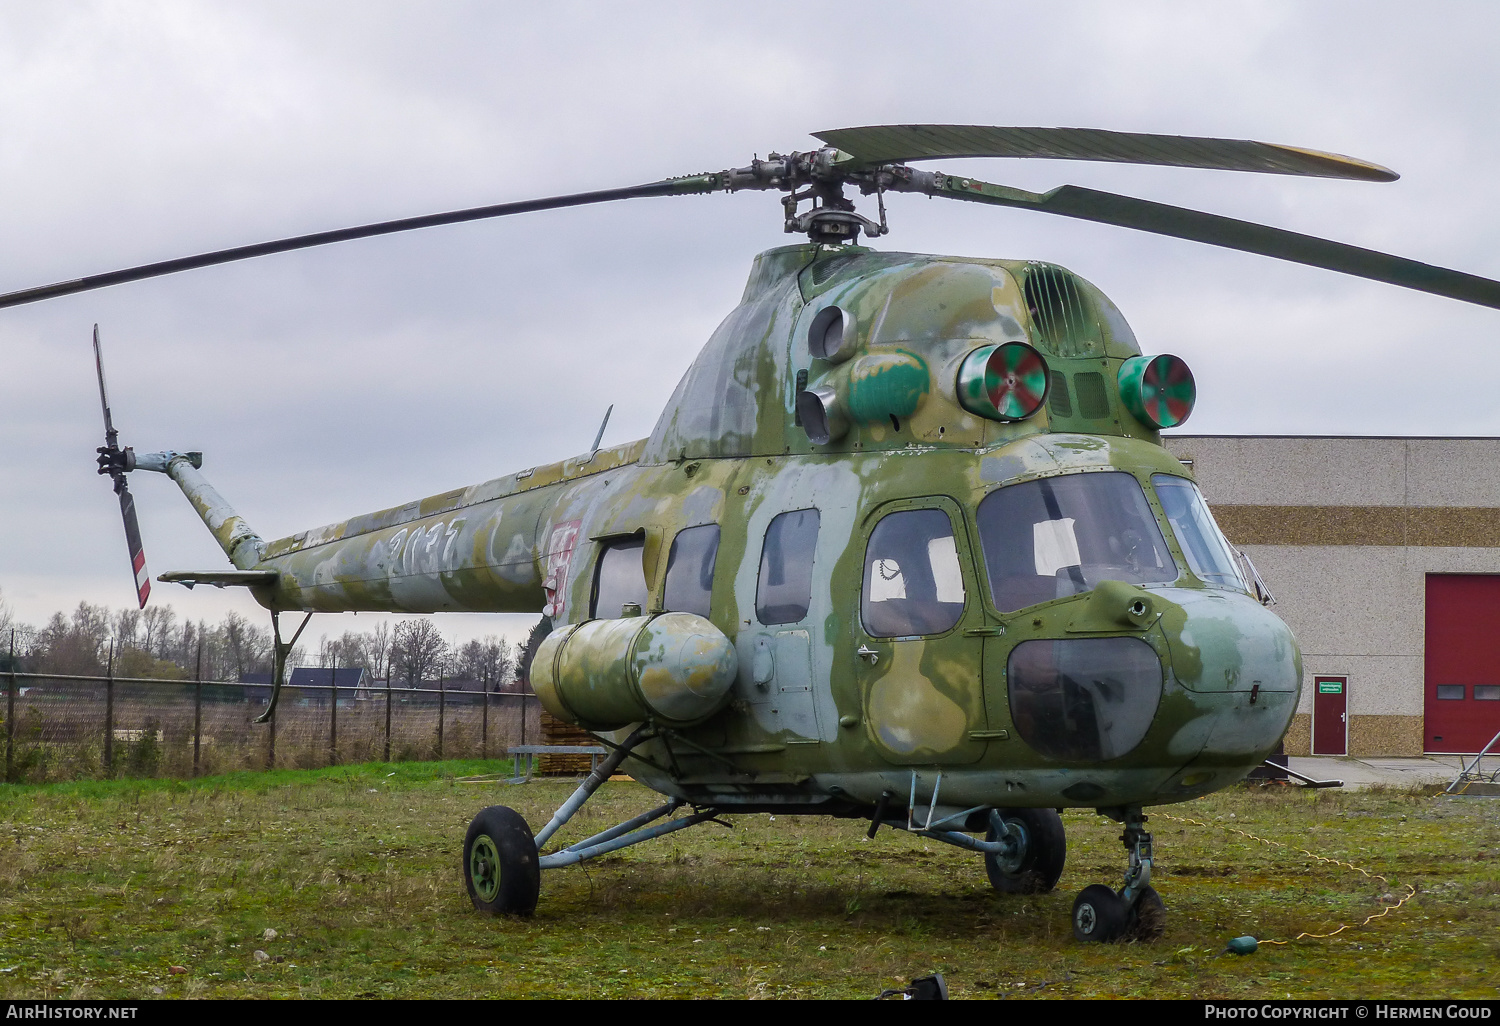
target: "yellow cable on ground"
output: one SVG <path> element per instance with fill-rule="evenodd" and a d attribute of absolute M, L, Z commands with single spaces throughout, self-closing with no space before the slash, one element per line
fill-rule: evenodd
<path fill-rule="evenodd" d="M 1318 855 L 1306 849 L 1258 836 L 1240 828 L 1217 823 L 1212 824 L 1185 817 L 1178 817 L 1157 810 L 1153 815 L 1175 822 L 1207 827 L 1214 826 L 1231 833 L 1236 833 L 1265 845 L 1291 849 L 1318 861 L 1351 869 L 1370 879 L 1379 880 L 1389 888 L 1391 882 L 1382 875 L 1370 872 L 1352 863 Z M 1394 904 L 1386 905 L 1382 903 L 1380 911 L 1369 916 L 1358 925 L 1362 927 L 1400 908 L 1417 893 L 1414 886 L 1406 883 L 1407 893 Z M 1326 939 L 1351 928 L 1351 924 L 1341 924 L 1338 929 L 1324 934 L 1305 932 L 1298 934 L 1293 940 L 1308 939 Z M 1291 942 L 1284 940 L 1260 940 L 1264 944 L 1284 945 Z"/>

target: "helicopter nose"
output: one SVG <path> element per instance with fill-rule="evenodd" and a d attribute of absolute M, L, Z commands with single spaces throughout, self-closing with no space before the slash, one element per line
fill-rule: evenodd
<path fill-rule="evenodd" d="M 1248 595 L 1218 590 L 1171 589 L 1157 593 L 1164 599 L 1161 626 L 1170 650 L 1172 675 L 1193 714 L 1179 726 L 1169 745 L 1173 756 L 1190 756 L 1193 768 L 1243 766 L 1247 772 L 1273 751 L 1283 736 L 1297 705 L 1301 678 L 1301 657 L 1295 638 L 1285 623 Z"/>

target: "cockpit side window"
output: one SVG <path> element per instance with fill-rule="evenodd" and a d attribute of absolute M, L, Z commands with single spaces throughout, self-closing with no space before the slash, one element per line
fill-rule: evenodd
<path fill-rule="evenodd" d="M 1190 480 L 1166 474 L 1157 474 L 1151 478 L 1158 498 L 1193 574 L 1205 583 L 1249 591 L 1248 585 L 1240 573 L 1229 544 L 1220 531 L 1197 487 Z"/>
<path fill-rule="evenodd" d="M 687 528 L 677 533 L 670 550 L 665 583 L 664 607 L 669 611 L 691 612 L 708 619 L 710 613 L 712 588 L 720 530 L 718 525 L 711 524 Z"/>
<path fill-rule="evenodd" d="M 866 631 L 873 637 L 908 637 L 944 633 L 956 625 L 964 610 L 965 589 L 952 526 L 947 514 L 934 508 L 892 512 L 880 520 L 871 535 L 866 554 L 861 602 L 861 618 Z"/>
<path fill-rule="evenodd" d="M 977 521 L 995 607 L 1003 612 L 1091 590 L 1105 579 L 1137 584 L 1174 582 L 1180 574 L 1138 480 L 1124 472 L 1096 472 L 1046 478 L 1000 488 L 983 499 L 977 509 Z"/>
<path fill-rule="evenodd" d="M 771 521 L 766 532 L 757 588 L 756 615 L 761 624 L 770 625 L 798 622 L 805 618 L 810 606 L 814 557 L 820 524 L 820 515 L 817 509 L 803 509 L 780 514 Z"/>
<path fill-rule="evenodd" d="M 622 616 L 622 607 L 627 603 L 636 603 L 644 611 L 648 604 L 648 591 L 643 565 L 644 537 L 638 535 L 605 541 L 601 545 L 596 570 L 591 616 L 603 618 L 616 618 Z"/>

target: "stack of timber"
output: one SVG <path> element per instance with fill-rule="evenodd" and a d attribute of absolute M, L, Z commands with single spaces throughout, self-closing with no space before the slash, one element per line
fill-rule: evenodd
<path fill-rule="evenodd" d="M 559 720 L 542 709 L 541 714 L 541 741 L 542 745 L 598 746 L 598 742 L 583 729 Z M 591 756 L 584 754 L 541 755 L 538 760 L 538 774 L 546 776 L 574 776 L 587 774 L 591 768 Z"/>

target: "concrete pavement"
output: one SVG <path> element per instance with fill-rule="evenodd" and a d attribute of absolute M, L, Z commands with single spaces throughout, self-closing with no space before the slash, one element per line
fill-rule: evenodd
<path fill-rule="evenodd" d="M 1381 784 L 1399 787 L 1412 787 L 1422 785 L 1435 785 L 1440 789 L 1447 786 L 1470 757 L 1448 756 L 1429 756 L 1402 758 L 1344 757 L 1294 757 L 1288 759 L 1289 769 L 1320 780 L 1333 779 L 1343 780 L 1345 789 L 1358 788 Z M 1483 768 L 1490 770 L 1500 767 L 1500 759 L 1492 756 L 1485 759 Z"/>

